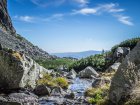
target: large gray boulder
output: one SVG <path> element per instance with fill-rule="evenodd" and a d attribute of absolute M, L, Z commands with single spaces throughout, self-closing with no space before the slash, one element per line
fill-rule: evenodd
<path fill-rule="evenodd" d="M 21 53 L 16 52 L 12 52 L 10 49 L 11 52 L 9 53 L 8 51 L 0 50 L 0 88 L 11 89 L 26 87 L 28 87 L 35 88 L 36 84 L 36 80 L 38 80 L 40 76 L 41 73 L 45 72 L 49 72 L 49 71 L 38 64 L 32 59 L 29 57 Z"/>
<path fill-rule="evenodd" d="M 100 75 L 91 67 L 89 66 L 87 67 L 83 70 L 79 72 L 79 77 L 84 78 L 91 78 L 92 76 L 97 77 Z"/>
<path fill-rule="evenodd" d="M 115 63 L 109 67 L 106 71 L 106 72 L 110 72 L 117 71 L 119 67 L 121 64 L 122 63 L 119 62 Z"/>
<path fill-rule="evenodd" d="M 139 101 L 140 97 L 140 93 L 139 95 L 140 91 L 140 41 L 136 46 L 126 57 L 120 66 L 118 70 L 114 76 L 112 80 L 110 89 L 109 98 L 112 102 L 118 105 L 119 103 L 119 102 L 123 101 L 127 98 L 138 99 Z"/>

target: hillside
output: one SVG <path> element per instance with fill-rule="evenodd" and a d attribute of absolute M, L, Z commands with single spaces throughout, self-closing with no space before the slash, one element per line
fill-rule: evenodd
<path fill-rule="evenodd" d="M 12 49 L 16 51 L 20 51 L 23 52 L 34 59 L 49 59 L 54 57 L 51 56 L 46 52 L 34 45 L 30 42 L 24 38 L 22 37 L 18 34 L 16 34 L 16 29 L 15 31 L 13 24 L 12 26 L 12 22 L 7 10 L 7 0 L 1 0 L 0 3 L 0 44 L 1 44 L 3 48 Z"/>

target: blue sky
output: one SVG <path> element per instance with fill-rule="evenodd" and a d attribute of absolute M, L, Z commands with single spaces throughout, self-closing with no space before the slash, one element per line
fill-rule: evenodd
<path fill-rule="evenodd" d="M 108 50 L 114 45 L 126 39 L 140 36 L 140 18 L 139 20 L 140 14 L 140 0 L 8 0 L 8 9 L 12 20 L 17 32 L 23 36 L 36 45 L 50 53 L 59 52 L 76 52 L 90 50 L 101 50 L 103 49 Z"/>

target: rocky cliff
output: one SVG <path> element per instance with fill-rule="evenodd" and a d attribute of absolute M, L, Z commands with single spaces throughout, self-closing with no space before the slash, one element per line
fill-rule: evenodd
<path fill-rule="evenodd" d="M 120 105 L 124 103 L 122 102 L 136 100 L 140 100 L 140 41 L 135 48 L 127 55 L 118 69 L 118 70 L 114 76 L 112 80 L 111 86 L 110 89 L 109 97 L 111 101 L 117 105 Z M 135 105 L 133 104 L 128 104 L 131 105 Z M 138 103 L 137 105 L 139 105 Z"/>
<path fill-rule="evenodd" d="M 11 19 L 8 13 L 7 8 L 7 0 L 0 0 L 0 30 L 2 30 L 9 33 L 14 34 L 15 34 L 16 31 L 15 30 L 12 24 Z"/>
<path fill-rule="evenodd" d="M 12 22 L 8 13 L 7 8 L 7 0 L 0 0 L 0 44 L 5 48 L 14 49 L 12 50 L 24 52 L 25 54 L 33 58 L 34 59 L 49 59 L 54 57 L 51 56 L 46 52 L 36 46 L 35 46 L 27 40 L 19 35 L 17 34 L 16 33 L 16 32 L 12 24 Z"/>

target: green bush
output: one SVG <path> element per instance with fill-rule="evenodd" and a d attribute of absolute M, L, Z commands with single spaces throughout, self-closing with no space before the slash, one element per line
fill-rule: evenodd
<path fill-rule="evenodd" d="M 75 61 L 70 59 L 64 58 L 57 58 L 59 59 L 54 59 L 48 60 L 50 59 L 46 60 L 36 60 L 36 62 L 40 64 L 42 66 L 48 69 L 52 69 L 57 70 L 58 67 L 62 65 L 67 68 L 70 66 L 68 65 L 70 65 Z"/>
<path fill-rule="evenodd" d="M 136 45 L 138 41 L 139 43 L 140 39 L 138 36 L 138 38 L 134 38 L 126 40 L 117 45 L 116 45 L 113 47 L 112 47 L 111 51 L 114 52 L 115 52 L 115 50 L 119 47 L 128 47 L 132 50 Z"/>
<path fill-rule="evenodd" d="M 100 71 L 104 68 L 105 64 L 105 58 L 104 54 L 97 54 L 93 56 L 92 56 L 79 60 L 75 62 L 71 65 L 70 66 L 69 68 L 72 69 L 74 69 L 78 72 L 84 69 L 88 66 L 91 66 L 95 68 Z"/>

